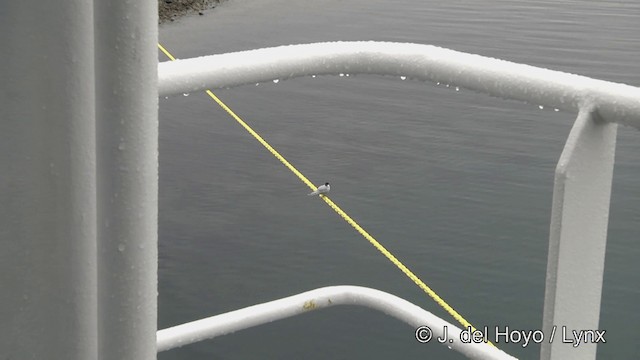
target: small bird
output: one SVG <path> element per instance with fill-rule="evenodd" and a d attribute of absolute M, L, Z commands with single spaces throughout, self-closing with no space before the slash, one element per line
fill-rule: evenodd
<path fill-rule="evenodd" d="M 308 194 L 308 196 L 312 196 L 321 194 L 325 194 L 329 192 L 330 190 L 330 186 L 328 182 L 327 181 L 324 185 L 320 185 L 316 190 Z"/>

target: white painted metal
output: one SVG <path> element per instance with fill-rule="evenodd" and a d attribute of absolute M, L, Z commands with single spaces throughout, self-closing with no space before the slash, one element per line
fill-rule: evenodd
<path fill-rule="evenodd" d="M 316 74 L 362 73 L 402 76 L 410 78 L 451 84 L 505 98 L 523 100 L 534 104 L 576 112 L 584 106 L 595 106 L 603 120 L 640 127 L 640 88 L 585 77 L 451 50 L 428 45 L 384 42 L 331 42 L 324 43 L 284 46 L 202 57 L 161 63 L 159 67 L 159 95 L 166 95 L 183 93 L 210 88 L 221 88 L 267 81 L 274 79 L 285 79 Z"/>
<path fill-rule="evenodd" d="M 310 291 L 296 295 L 207 318 L 161 330 L 157 332 L 158 351 L 163 351 L 238 331 L 244 329 L 320 309 L 340 305 L 352 305 L 363 306 L 383 312 L 412 326 L 414 330 L 421 326 L 427 326 L 433 331 L 429 346 L 444 345 L 473 359 L 516 359 L 496 348 L 484 343 L 464 343 L 460 341 L 461 330 L 454 325 L 443 320 L 413 304 L 399 297 L 374 289 L 356 286 L 331 286 Z M 447 338 L 454 341 L 440 344 L 437 339 L 443 337 L 446 328 Z M 413 334 L 412 330 L 407 334 Z"/>
<path fill-rule="evenodd" d="M 157 0 L 117 1 L 95 1 L 96 123 L 97 161 L 98 277 L 99 359 L 135 360 L 156 358 L 155 333 L 157 329 L 157 253 L 158 129 L 157 108 L 158 104 L 157 85 Z"/>
<path fill-rule="evenodd" d="M 571 131 L 556 169 L 549 246 L 543 326 L 545 334 L 551 334 L 556 325 L 556 341 L 544 342 L 541 349 L 541 359 L 596 359 L 596 344 L 586 343 L 576 347 L 571 343 L 563 343 L 563 338 L 573 339 L 572 331 L 598 329 L 608 221 L 617 129 L 617 124 L 607 123 L 601 120 L 596 112 L 591 109 L 583 109 L 579 114 Z M 563 336 L 562 329 L 568 335 Z"/>
<path fill-rule="evenodd" d="M 54 359 L 84 360 L 97 358 L 96 281 L 95 150 L 93 39 L 92 3 L 80 0 L 53 1 L 22 0 L 3 2 L 0 6 L 0 48 L 3 55 L 0 77 L 0 332 L 0 359 Z"/>

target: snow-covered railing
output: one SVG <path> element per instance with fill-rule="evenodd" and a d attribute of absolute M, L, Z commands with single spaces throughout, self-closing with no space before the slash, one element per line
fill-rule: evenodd
<path fill-rule="evenodd" d="M 558 326 L 570 332 L 598 328 L 608 220 L 617 128 L 617 123 L 640 128 L 640 88 L 451 50 L 428 45 L 381 42 L 333 42 L 284 46 L 159 63 L 159 95 L 163 96 L 207 89 L 230 87 L 273 80 L 315 75 L 360 74 L 377 74 L 450 84 L 508 99 L 522 100 L 536 105 L 579 113 L 556 168 L 550 231 L 543 326 L 543 331 L 548 337 Z M 542 342 L 541 359 L 595 358 L 597 342 L 584 343 L 577 347 L 563 341 Z"/>
<path fill-rule="evenodd" d="M 415 331 L 416 341 L 427 342 L 444 345 L 473 359 L 516 359 L 502 351 L 485 343 L 463 342 L 460 328 L 437 317 L 431 313 L 399 297 L 374 289 L 356 286 L 330 286 L 288 297 L 176 326 L 158 331 L 157 336 L 157 347 L 159 352 L 227 334 L 237 331 L 316 310 L 341 305 L 363 306 L 379 311 L 396 318 L 412 326 Z"/>
<path fill-rule="evenodd" d="M 200 90 L 232 87 L 240 85 L 314 75 L 363 74 L 374 74 L 400 76 L 412 79 L 450 84 L 504 98 L 520 100 L 547 107 L 576 112 L 587 106 L 596 107 L 601 117 L 607 121 L 625 124 L 640 128 L 640 88 L 532 66 L 466 53 L 429 45 L 406 43 L 376 42 L 330 42 L 324 43 L 283 46 L 163 62 L 159 64 L 159 96 L 192 92 Z"/>

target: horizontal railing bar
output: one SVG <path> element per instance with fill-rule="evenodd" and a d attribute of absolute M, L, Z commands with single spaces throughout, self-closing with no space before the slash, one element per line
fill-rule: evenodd
<path fill-rule="evenodd" d="M 363 306 L 383 312 L 412 326 L 416 329 L 421 326 L 428 326 L 432 332 L 431 343 L 438 344 L 438 337 L 442 338 L 447 330 L 447 338 L 452 340 L 443 344 L 473 359 L 516 359 L 496 348 L 484 343 L 465 343 L 460 340 L 461 329 L 439 318 L 427 311 L 399 297 L 374 289 L 356 286 L 332 286 L 317 289 L 296 295 L 195 321 L 157 331 L 157 348 L 159 352 L 242 330 L 248 328 L 305 313 L 310 311 L 338 305 L 354 305 Z M 414 336 L 413 332 L 408 331 L 406 336 Z"/>
<path fill-rule="evenodd" d="M 231 87 L 246 84 L 305 76 L 347 73 L 352 74 L 374 74 L 400 76 L 421 80 L 446 83 L 504 98 L 526 101 L 533 104 L 575 112 L 584 107 L 591 106 L 596 109 L 603 120 L 633 126 L 640 129 L 640 88 L 532 66 L 421 44 L 382 42 L 329 42 L 322 43 L 282 46 L 159 63 L 159 95 L 163 96 L 207 89 Z"/>

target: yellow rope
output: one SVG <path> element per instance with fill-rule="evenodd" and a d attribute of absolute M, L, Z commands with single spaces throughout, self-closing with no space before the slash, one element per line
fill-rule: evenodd
<path fill-rule="evenodd" d="M 421 289 L 465 328 L 470 327 L 474 330 L 476 329 L 429 287 L 363 228 L 327 196 L 321 194 L 320 197 L 339 215 L 399 269 Z M 290 163 L 265 140 L 257 133 L 210 90 L 206 90 L 207 94 L 221 107 L 230 115 L 273 155 L 311 189 L 316 191 L 316 186 L 310 181 Z M 160 44 L 158 44 L 159 49 L 172 61 L 177 60 Z M 490 345 L 495 346 L 489 341 Z"/>

